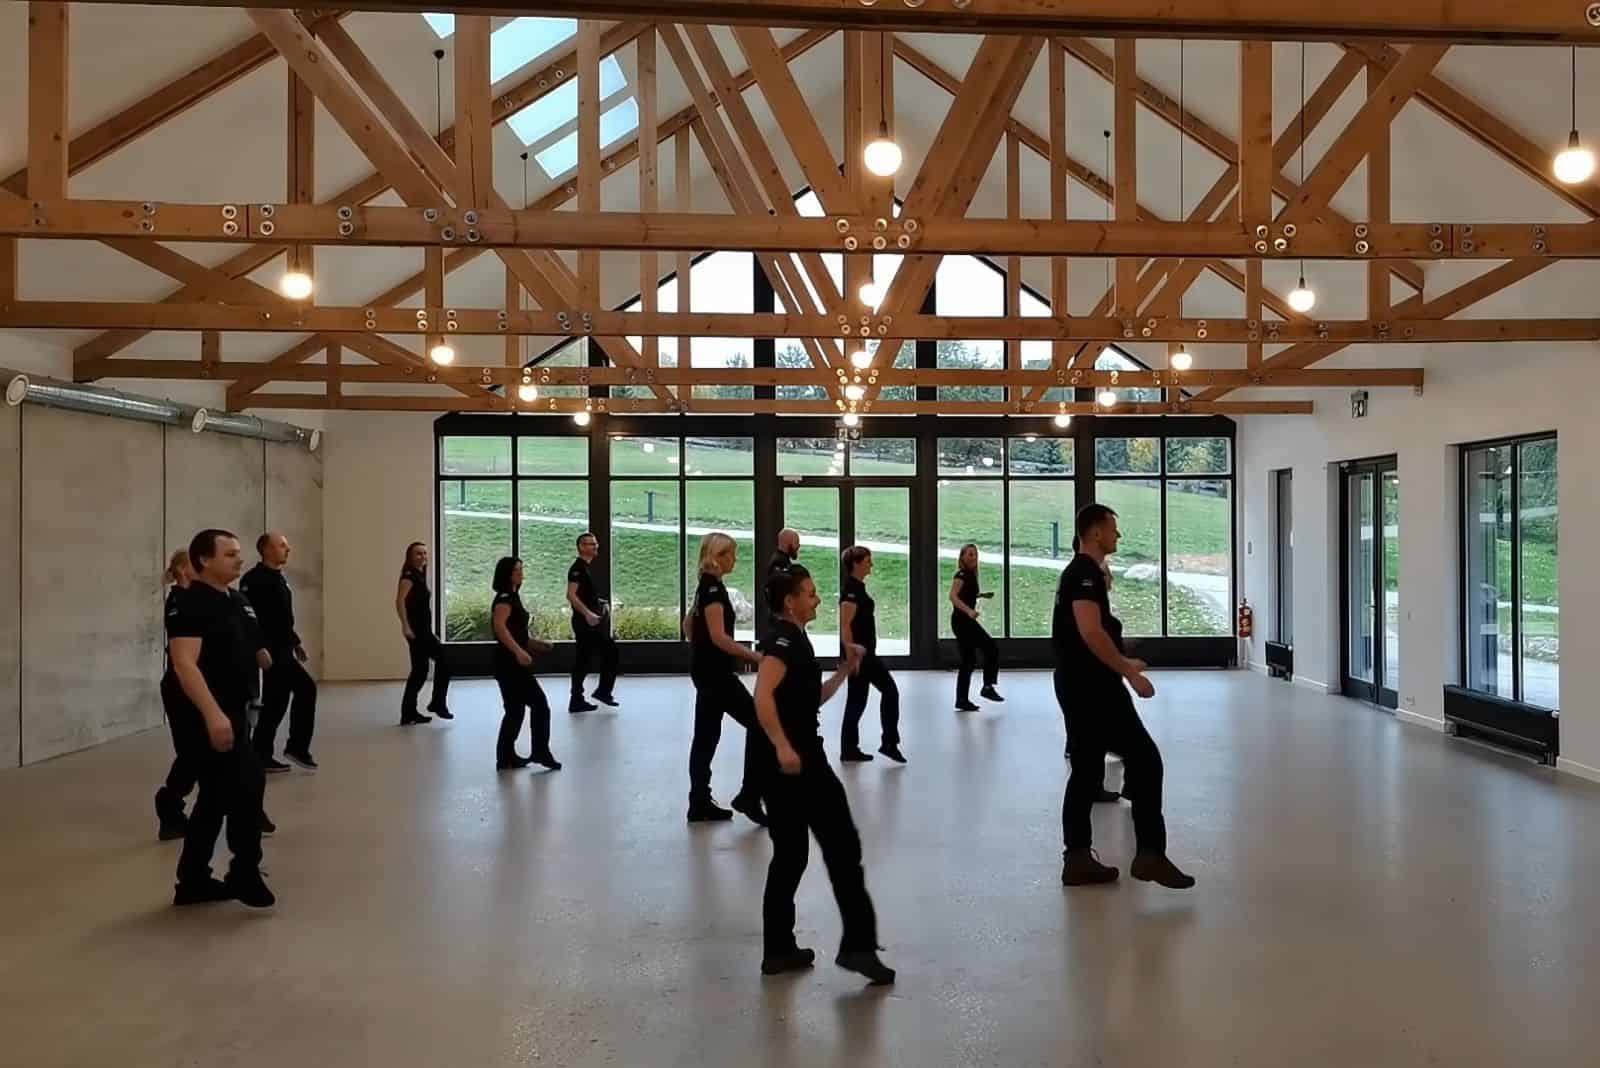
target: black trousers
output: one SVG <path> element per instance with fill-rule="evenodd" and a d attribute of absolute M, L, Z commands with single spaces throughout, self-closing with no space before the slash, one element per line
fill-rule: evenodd
<path fill-rule="evenodd" d="M 1104 784 L 1106 753 L 1117 753 L 1124 761 L 1124 795 L 1131 803 L 1138 851 L 1166 853 L 1166 829 L 1162 810 L 1163 764 L 1159 750 L 1136 712 L 1130 692 L 1122 682 L 1075 686 L 1059 669 L 1053 674 L 1057 699 L 1064 715 L 1070 746 L 1071 769 L 1064 796 L 1062 813 L 1064 844 L 1068 850 L 1092 846 L 1091 812 Z"/>
<path fill-rule="evenodd" d="M 525 712 L 528 717 L 532 745 L 530 756 L 541 756 L 549 754 L 551 708 L 536 677 L 529 668 L 496 665 L 495 676 L 502 699 L 504 712 L 497 740 L 496 755 L 499 762 L 509 761 L 517 756 L 515 743 L 521 729 Z"/>
<path fill-rule="evenodd" d="M 960 658 L 956 687 L 957 702 L 968 702 L 970 682 L 977 656 L 981 652 L 983 659 L 983 683 L 985 687 L 995 685 L 998 677 L 998 649 L 996 643 L 979 622 L 962 615 L 955 615 L 952 619 L 952 629 L 958 643 Z"/>
<path fill-rule="evenodd" d="M 690 804 L 711 801 L 711 764 L 720 739 L 723 713 L 727 715 L 746 730 L 743 779 L 738 796 L 759 795 L 761 787 L 761 765 L 762 745 L 766 742 L 757 719 L 753 697 L 734 673 L 708 674 L 694 679 L 696 690 L 694 729 L 689 756 Z"/>
<path fill-rule="evenodd" d="M 217 839 L 226 821 L 228 847 L 232 854 L 230 874 L 243 876 L 258 872 L 261 859 L 261 816 L 265 785 L 260 765 L 248 739 L 248 728 L 242 711 L 229 717 L 234 733 L 234 746 L 225 753 L 213 750 L 201 715 L 172 690 L 178 687 L 176 682 L 163 686 L 163 697 L 169 719 L 178 724 L 173 733 L 181 759 L 193 770 L 200 791 L 189 819 L 177 870 L 178 883 L 199 883 L 209 878 Z"/>
<path fill-rule="evenodd" d="M 288 711 L 290 723 L 285 751 L 309 752 L 314 729 L 317 694 L 316 683 L 290 650 L 273 651 L 273 665 L 265 673 L 263 692 L 263 708 L 252 738 L 252 743 L 258 757 L 264 761 L 273 758 L 277 730 Z"/>
<path fill-rule="evenodd" d="M 571 676 L 571 693 L 570 704 L 574 706 L 584 702 L 584 686 L 591 658 L 598 658 L 600 678 L 594 692 L 604 696 L 610 696 L 618 671 L 618 651 L 616 642 L 601 627 L 591 628 L 575 623 L 573 628 L 576 647 Z"/>
<path fill-rule="evenodd" d="M 402 716 L 407 717 L 416 714 L 418 697 L 423 683 L 427 678 L 430 659 L 436 664 L 431 698 L 428 705 L 430 711 L 446 709 L 451 676 L 442 644 L 432 633 L 417 631 L 415 639 L 407 639 L 410 661 L 410 669 L 402 696 Z"/>
<path fill-rule="evenodd" d="M 172 739 L 175 755 L 164 783 L 157 791 L 156 801 L 159 817 L 163 822 L 181 818 L 184 812 L 185 799 L 197 784 L 198 774 L 194 763 L 183 751 L 185 747 L 180 744 L 180 733 L 179 720 L 168 711 L 166 717 Z"/>
<path fill-rule="evenodd" d="M 846 700 L 841 731 L 841 753 L 859 750 L 859 724 L 867 703 L 869 687 L 876 687 L 880 693 L 881 746 L 899 746 L 899 692 L 893 677 L 875 652 L 867 652 L 856 673 L 848 679 Z"/>
<path fill-rule="evenodd" d="M 841 952 L 876 951 L 877 936 L 875 912 L 865 884 L 861 844 L 843 786 L 828 763 L 818 739 L 801 751 L 802 771 L 797 775 L 784 775 L 773 763 L 766 766 L 764 791 L 773 850 L 763 900 L 764 955 L 770 957 L 794 950 L 795 895 L 807 866 L 810 835 L 814 834 L 819 844 L 842 919 Z"/>

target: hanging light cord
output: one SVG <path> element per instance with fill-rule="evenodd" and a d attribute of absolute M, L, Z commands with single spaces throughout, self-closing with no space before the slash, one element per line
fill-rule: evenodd
<path fill-rule="evenodd" d="M 524 152 L 520 155 L 523 163 L 523 205 L 525 212 L 530 206 L 528 186 L 528 168 L 529 152 Z M 520 311 L 527 312 L 527 290 L 518 282 L 518 306 Z M 523 364 L 526 368 L 529 361 L 529 337 L 526 333 L 522 336 Z"/>
<path fill-rule="evenodd" d="M 1104 170 L 1109 181 L 1111 174 L 1111 130 L 1103 130 L 1105 163 Z M 1110 258 L 1106 258 L 1105 263 L 1105 272 L 1106 288 L 1109 292 L 1111 286 Z M 1105 221 L 1109 224 L 1110 218 L 1110 201 L 1106 200 L 1103 205 L 1103 213 Z"/>
<path fill-rule="evenodd" d="M 442 138 L 442 63 L 445 53 L 443 49 L 436 49 L 433 54 L 436 61 L 436 133 L 435 138 L 436 142 Z"/>
<path fill-rule="evenodd" d="M 1299 114 L 1300 142 L 1298 150 L 1300 186 L 1304 186 L 1305 178 L 1306 122 L 1306 45 L 1302 40 L 1300 51 L 1300 110 Z M 1300 262 L 1300 276 L 1302 288 L 1304 288 L 1304 257 Z"/>
<path fill-rule="evenodd" d="M 1185 63 L 1186 41 L 1180 38 L 1179 69 L 1180 79 L 1178 109 L 1179 126 L 1178 149 L 1178 169 L 1179 213 L 1178 218 L 1181 222 L 1186 219 L 1186 201 L 1184 179 L 1184 154 L 1186 131 L 1185 90 Z M 1186 291 L 1180 291 L 1178 314 L 1180 321 L 1184 316 Z"/>
<path fill-rule="evenodd" d="M 1572 45 L 1571 52 L 1571 80 L 1570 84 L 1571 92 L 1571 130 L 1576 133 L 1576 48 Z"/>

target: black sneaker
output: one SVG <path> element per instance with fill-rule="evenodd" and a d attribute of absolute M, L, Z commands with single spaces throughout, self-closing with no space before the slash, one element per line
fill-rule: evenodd
<path fill-rule="evenodd" d="M 424 724 L 430 722 L 433 717 L 413 712 L 408 714 L 403 713 L 400 722 L 400 726 L 408 726 Z"/>
<path fill-rule="evenodd" d="M 262 812 L 259 823 L 260 829 L 263 837 L 270 837 L 276 833 L 277 827 L 275 823 L 269 818 L 265 812 Z"/>
<path fill-rule="evenodd" d="M 749 795 L 741 793 L 730 802 L 730 808 L 744 815 L 754 823 L 763 827 L 768 825 L 768 819 L 759 796 Z"/>
<path fill-rule="evenodd" d="M 867 951 L 847 953 L 841 952 L 836 958 L 836 965 L 867 977 L 873 986 L 893 984 L 896 977 L 895 971 L 880 960 L 876 951 Z"/>
<path fill-rule="evenodd" d="M 532 756 L 529 760 L 528 764 L 537 764 L 552 771 L 561 769 L 562 765 L 548 750 L 546 752 Z"/>
<path fill-rule="evenodd" d="M 815 954 L 811 949 L 797 947 L 782 953 L 764 957 L 761 963 L 761 970 L 764 975 L 772 976 L 791 971 L 805 970 L 814 966 Z"/>
<path fill-rule="evenodd" d="M 1123 794 L 1102 787 L 1094 803 L 1115 803 L 1121 800 Z"/>
<path fill-rule="evenodd" d="M 167 841 L 180 840 L 186 836 L 188 823 L 186 816 L 180 815 L 173 818 L 164 819 L 160 822 L 158 830 L 158 841 Z"/>
<path fill-rule="evenodd" d="M 287 760 L 306 771 L 314 772 L 318 770 L 318 764 L 308 750 L 290 750 L 286 749 L 283 754 Z"/>
<path fill-rule="evenodd" d="M 859 749 L 841 751 L 839 758 L 841 762 L 869 762 L 873 760 L 873 756 Z"/>
<path fill-rule="evenodd" d="M 291 770 L 291 766 L 270 756 L 262 759 L 261 764 L 263 771 L 268 774 L 285 773 Z"/>
<path fill-rule="evenodd" d="M 268 908 L 275 904 L 276 898 L 264 882 L 260 872 L 253 872 L 246 875 L 236 875 L 230 872 L 224 882 L 232 897 L 250 908 Z"/>
<path fill-rule="evenodd" d="M 451 720 L 455 718 L 452 712 L 447 708 L 442 706 L 436 707 L 430 706 L 429 710 L 434 716 L 441 720 Z M 427 722 L 427 717 L 422 717 L 423 722 Z"/>
<path fill-rule="evenodd" d="M 208 877 L 202 882 L 180 882 L 175 885 L 174 897 L 173 906 L 185 906 L 233 900 L 234 894 L 228 884 L 223 881 Z"/>
<path fill-rule="evenodd" d="M 568 714 L 577 714 L 594 711 L 598 709 L 597 705 L 584 701 L 569 703 Z"/>
<path fill-rule="evenodd" d="M 1068 850 L 1065 855 L 1062 877 L 1062 885 L 1073 886 L 1104 884 L 1116 881 L 1120 874 L 1118 869 L 1114 866 L 1102 864 L 1092 849 L 1085 848 Z"/>
<path fill-rule="evenodd" d="M 980 691 L 980 696 L 987 700 L 994 702 L 1002 702 L 1005 700 L 993 686 L 984 686 Z"/>
<path fill-rule="evenodd" d="M 907 760 L 901 751 L 898 745 L 892 745 L 886 744 L 881 746 L 878 752 L 894 762 L 901 764 L 906 764 Z"/>
<path fill-rule="evenodd" d="M 613 694 L 597 692 L 591 695 L 593 700 L 610 707 L 620 707 L 620 702 L 617 701 Z"/>
<path fill-rule="evenodd" d="M 700 802 L 691 803 L 687 813 L 687 822 L 691 823 L 706 822 L 720 822 L 733 820 L 733 811 L 719 806 L 709 798 Z"/>
<path fill-rule="evenodd" d="M 496 764 L 496 771 L 515 770 L 525 768 L 533 763 L 532 759 L 515 755 L 508 758 L 498 758 Z"/>
<path fill-rule="evenodd" d="M 1134 879 L 1153 882 L 1172 889 L 1190 889 L 1196 884 L 1195 878 L 1178 869 L 1165 854 L 1138 852 L 1130 867 L 1130 873 Z"/>
<path fill-rule="evenodd" d="M 980 710 L 979 706 L 967 700 L 956 702 L 955 710 L 959 712 L 975 712 Z"/>

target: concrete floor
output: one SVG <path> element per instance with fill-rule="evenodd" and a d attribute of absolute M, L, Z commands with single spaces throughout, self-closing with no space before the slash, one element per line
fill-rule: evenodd
<path fill-rule="evenodd" d="M 278 909 L 254 914 L 232 904 L 180 911 L 167 907 L 177 844 L 157 844 L 149 796 L 166 764 L 168 737 L 162 730 L 0 776 L 0 1016 L 7 1065 L 394 1065 L 398 1066 L 1049 1065 L 1578 1065 L 1600 1056 L 1600 789 L 1345 701 L 1242 673 L 1161 673 L 1145 715 L 1166 754 L 1172 853 L 1201 880 L 1187 895 L 1138 884 L 1066 891 L 1058 884 L 1062 730 L 1042 672 L 1004 675 L 1009 702 L 966 717 L 950 712 L 951 675 L 904 673 L 906 769 L 875 764 L 845 769 L 896 987 L 875 991 L 826 962 L 809 975 L 759 979 L 759 901 L 769 844 L 747 823 L 686 828 L 683 817 L 691 692 L 685 679 L 625 679 L 621 714 L 558 715 L 553 742 L 563 772 L 492 772 L 493 683 L 461 683 L 455 724 L 400 730 L 397 686 L 327 686 L 316 751 L 325 771 L 274 778 L 267 803 L 281 830 L 266 848 Z M 831 957 L 839 927 L 816 853 L 799 898 L 800 940 Z M 1124 867 L 1133 847 L 1125 807 L 1096 810 L 1101 856 Z M 741 731 L 729 723 L 715 769 L 720 799 L 735 791 Z M 826 716 L 833 752 L 840 701 Z"/>

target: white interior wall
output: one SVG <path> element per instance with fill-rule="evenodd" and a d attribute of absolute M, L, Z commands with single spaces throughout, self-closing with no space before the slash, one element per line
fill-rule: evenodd
<path fill-rule="evenodd" d="M 1600 780 L 1600 712 L 1587 697 L 1600 687 L 1600 591 L 1600 566 L 1587 558 L 1587 547 L 1600 542 L 1600 499 L 1589 490 L 1589 472 L 1600 445 L 1591 399 L 1600 391 L 1600 368 L 1592 345 L 1482 345 L 1385 350 L 1389 363 L 1427 366 L 1425 393 L 1373 389 L 1367 418 L 1351 419 L 1347 391 L 1320 391 L 1314 416 L 1242 417 L 1238 436 L 1241 557 L 1240 591 L 1257 607 L 1256 637 L 1250 643 L 1252 663 L 1262 663 L 1264 641 L 1275 633 L 1272 471 L 1293 468 L 1295 671 L 1302 681 L 1336 691 L 1339 683 L 1340 620 L 1338 463 L 1395 453 L 1400 481 L 1400 703 L 1403 716 L 1442 727 L 1442 686 L 1459 683 L 1458 444 L 1547 431 L 1558 433 L 1561 638 L 1561 767 Z"/>
<path fill-rule="evenodd" d="M 326 501 L 324 527 L 325 677 L 343 680 L 403 678 L 408 670 L 407 654 L 394 610 L 394 596 L 405 547 L 411 540 L 434 542 L 434 415 L 410 412 L 328 412 L 328 435 L 323 450 Z"/>

